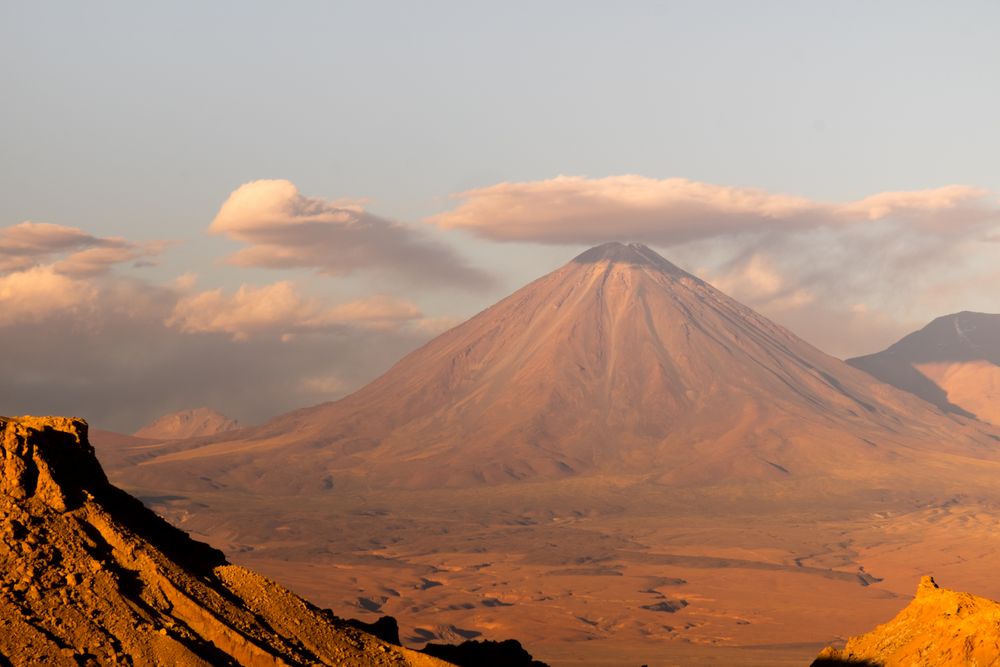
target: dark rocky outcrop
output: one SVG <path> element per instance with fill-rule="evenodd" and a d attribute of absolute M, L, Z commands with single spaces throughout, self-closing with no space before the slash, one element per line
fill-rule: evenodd
<path fill-rule="evenodd" d="M 535 660 L 516 640 L 496 641 L 484 641 L 470 640 L 457 645 L 447 645 L 428 643 L 422 651 L 427 654 L 445 660 L 460 667 L 547 667 L 545 663 Z"/>

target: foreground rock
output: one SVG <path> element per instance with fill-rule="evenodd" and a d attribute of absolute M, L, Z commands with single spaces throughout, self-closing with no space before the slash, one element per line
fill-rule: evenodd
<path fill-rule="evenodd" d="M 921 579 L 915 599 L 892 620 L 868 633 L 849 639 L 843 650 L 826 648 L 813 663 L 814 667 L 829 665 L 878 665 L 886 667 L 940 667 L 952 665 L 975 665 L 981 667 L 1000 664 L 1000 603 L 970 594 L 940 588 L 930 576 Z"/>
<path fill-rule="evenodd" d="M 227 562 L 222 553 L 190 538 L 145 508 L 139 501 L 109 484 L 87 440 L 87 423 L 73 418 L 0 418 L 0 641 L 0 664 L 26 665 L 45 664 L 274 665 L 287 664 L 431 666 L 447 664 L 434 658 L 386 643 L 319 609 L 270 580 Z"/>

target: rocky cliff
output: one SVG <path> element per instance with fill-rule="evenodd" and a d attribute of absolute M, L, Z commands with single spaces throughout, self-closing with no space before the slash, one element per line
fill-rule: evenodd
<path fill-rule="evenodd" d="M 228 563 L 221 552 L 189 538 L 108 482 L 87 439 L 87 425 L 83 420 L 55 417 L 0 418 L 0 537 L 0 665 L 64 664 L 69 665 L 159 664 L 164 665 L 446 665 L 437 659 L 389 644 L 314 606 L 266 578 Z"/>
<path fill-rule="evenodd" d="M 827 647 L 813 663 L 814 667 L 841 665 L 874 665 L 886 667 L 937 667 L 974 665 L 980 667 L 1000 665 L 1000 603 L 970 594 L 940 588 L 932 577 L 924 576 L 920 582 L 914 600 L 892 620 L 863 635 L 850 638 L 842 651 Z"/>

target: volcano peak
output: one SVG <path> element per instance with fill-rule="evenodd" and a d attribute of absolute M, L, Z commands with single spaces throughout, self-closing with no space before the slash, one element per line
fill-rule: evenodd
<path fill-rule="evenodd" d="M 680 274 L 685 272 L 664 258 L 646 245 L 638 243 L 610 242 L 593 247 L 574 258 L 571 262 L 581 264 L 594 264 L 607 261 L 612 264 L 628 264 L 638 266 L 652 266 L 671 273 Z"/>

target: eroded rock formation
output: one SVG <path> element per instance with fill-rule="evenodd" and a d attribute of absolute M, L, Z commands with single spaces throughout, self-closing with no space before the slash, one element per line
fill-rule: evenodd
<path fill-rule="evenodd" d="M 1000 603 L 967 593 L 953 591 L 939 587 L 931 576 L 921 578 L 914 600 L 892 620 L 863 635 L 850 638 L 842 651 L 827 647 L 813 663 L 814 667 L 838 665 L 875 665 L 887 667 L 939 667 L 973 665 L 980 667 L 1000 665 Z"/>

